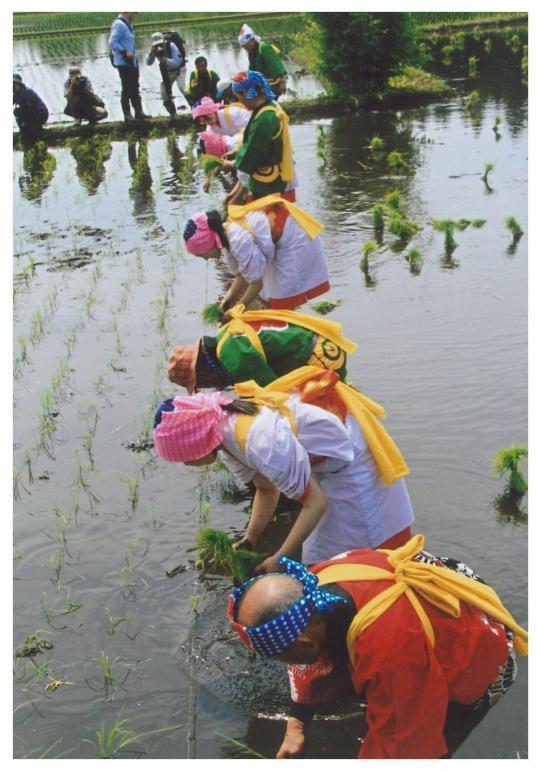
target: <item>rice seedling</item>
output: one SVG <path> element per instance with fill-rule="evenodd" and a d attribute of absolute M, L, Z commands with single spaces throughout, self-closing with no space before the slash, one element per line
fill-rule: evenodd
<path fill-rule="evenodd" d="M 88 466 L 82 464 L 79 457 L 78 450 L 75 451 L 75 456 L 77 467 L 77 475 L 74 484 L 77 488 L 81 488 L 87 496 L 91 505 L 94 506 L 99 503 L 99 498 L 94 494 L 88 481 L 85 475 L 86 472 L 91 470 Z"/>
<path fill-rule="evenodd" d="M 319 314 L 325 315 L 331 312 L 340 305 L 341 301 L 321 301 L 310 306 Z"/>
<path fill-rule="evenodd" d="M 477 67 L 479 59 L 475 56 L 468 57 L 468 71 L 469 77 L 473 78 L 477 76 Z"/>
<path fill-rule="evenodd" d="M 199 555 L 199 565 L 205 569 L 221 575 L 232 577 L 236 583 L 241 583 L 247 580 L 252 574 L 256 566 L 263 560 L 265 556 L 254 551 L 241 548 L 235 548 L 233 541 L 226 532 L 207 527 L 200 530 L 197 535 L 195 547 Z"/>
<path fill-rule="evenodd" d="M 112 758 L 125 748 L 138 742 L 144 737 L 176 731 L 184 726 L 182 724 L 174 725 L 136 734 L 127 725 L 129 719 L 124 719 L 120 720 L 120 713 L 110 728 L 107 729 L 104 722 L 99 729 L 95 730 L 96 734 L 96 741 L 85 738 L 80 742 L 90 744 L 95 750 L 98 758 L 103 759 L 108 759 Z"/>
<path fill-rule="evenodd" d="M 523 49 L 523 53 L 520 65 L 522 76 L 522 81 L 526 86 L 528 83 L 528 46 L 524 44 Z"/>
<path fill-rule="evenodd" d="M 100 374 L 97 378 L 94 383 L 94 387 L 99 396 L 103 397 L 108 405 L 112 407 L 112 402 L 107 394 L 112 390 L 112 385 L 105 381 L 103 374 Z"/>
<path fill-rule="evenodd" d="M 454 51 L 454 46 L 447 44 L 441 48 L 442 59 L 442 63 L 447 66 L 450 66 L 452 63 L 452 58 Z"/>
<path fill-rule="evenodd" d="M 480 41 L 482 37 L 482 33 L 481 29 L 477 24 L 473 29 L 472 36 L 475 41 L 478 42 Z"/>
<path fill-rule="evenodd" d="M 21 491 L 21 487 L 25 492 L 30 493 L 25 487 L 20 478 L 19 474 L 15 468 L 13 468 L 13 499 L 16 501 L 20 500 L 22 496 Z"/>
<path fill-rule="evenodd" d="M 120 586 L 120 591 L 124 600 L 129 601 L 136 599 L 137 575 L 134 567 L 128 564 L 126 564 L 116 573 L 119 578 Z"/>
<path fill-rule="evenodd" d="M 128 499 L 130 503 L 132 513 L 134 513 L 136 509 L 138 504 L 139 494 L 139 483 L 137 479 L 129 476 L 123 476 L 122 481 L 126 483 L 128 490 Z"/>
<path fill-rule="evenodd" d="M 384 214 L 385 210 L 383 205 L 377 204 L 372 207 L 372 211 L 373 225 L 375 230 L 378 234 L 382 234 L 384 227 Z"/>
<path fill-rule="evenodd" d="M 419 229 L 418 225 L 412 221 L 405 219 L 401 212 L 393 211 L 391 215 L 388 230 L 393 234 L 397 236 L 399 240 L 406 242 L 412 238 Z"/>
<path fill-rule="evenodd" d="M 218 731 L 215 729 L 215 733 L 223 738 L 229 742 L 234 744 L 241 748 L 245 751 L 250 755 L 259 758 L 267 759 L 267 757 L 259 753 L 251 748 L 247 745 Z"/>
<path fill-rule="evenodd" d="M 467 96 L 464 101 L 464 110 L 471 112 L 478 108 L 480 101 L 480 93 L 476 90 L 472 90 Z"/>
<path fill-rule="evenodd" d="M 388 166 L 392 169 L 398 169 L 406 166 L 406 164 L 401 153 L 397 151 L 392 151 L 387 155 L 387 160 Z"/>
<path fill-rule="evenodd" d="M 111 614 L 110 610 L 106 606 L 105 611 L 107 612 L 109 627 L 107 631 L 109 635 L 115 635 L 116 631 L 120 624 L 129 622 L 129 617 L 118 617 Z"/>
<path fill-rule="evenodd" d="M 472 226 L 475 228 L 481 228 L 487 222 L 486 219 L 484 219 L 478 218 L 480 219 L 475 219 L 471 221 Z"/>
<path fill-rule="evenodd" d="M 22 450 L 24 466 L 26 467 L 28 484 L 31 485 L 33 484 L 34 480 L 32 468 L 32 461 L 28 447 L 24 446 Z"/>
<path fill-rule="evenodd" d="M 508 492 L 520 496 L 525 494 L 528 489 L 527 483 L 520 469 L 521 464 L 528 454 L 528 449 L 524 446 L 513 446 L 500 449 L 496 454 L 493 460 L 493 467 L 497 474 L 502 478 L 508 475 L 507 484 L 507 488 Z"/>
<path fill-rule="evenodd" d="M 123 657 L 116 657 L 112 660 L 102 650 L 99 656 L 91 658 L 85 666 L 85 672 L 89 663 L 94 663 L 101 674 L 104 682 L 99 687 L 95 686 L 85 675 L 85 682 L 92 691 L 99 692 L 103 691 L 105 698 L 113 700 L 119 687 L 123 686 L 130 674 L 132 667 Z M 121 668 L 126 668 L 126 672 L 121 679 L 119 672 Z"/>
<path fill-rule="evenodd" d="M 89 459 L 90 467 L 92 471 L 95 469 L 95 464 L 93 452 L 93 448 L 94 432 L 89 430 L 85 434 L 83 440 L 83 446 Z"/>
<path fill-rule="evenodd" d="M 519 51 L 521 46 L 521 42 L 519 37 L 517 34 L 513 34 L 510 38 L 509 42 L 508 44 L 512 52 L 512 53 L 517 54 Z"/>
<path fill-rule="evenodd" d="M 454 220 L 450 219 L 444 220 L 435 220 L 431 222 L 436 231 L 443 232 L 445 238 L 444 243 L 445 251 L 447 256 L 450 256 L 458 245 L 454 238 L 454 231 L 456 224 Z"/>
<path fill-rule="evenodd" d="M 368 146 L 371 150 L 375 152 L 379 152 L 383 151 L 384 147 L 384 141 L 380 136 L 374 135 L 371 139 Z"/>
<path fill-rule="evenodd" d="M 521 238 L 523 236 L 524 232 L 515 217 L 510 216 L 505 219 L 505 226 L 510 232 L 512 236 L 512 246 L 516 246 Z"/>
<path fill-rule="evenodd" d="M 82 602 L 77 603 L 71 601 L 69 587 L 65 599 L 58 597 L 51 603 L 47 603 L 47 595 L 43 592 L 43 597 L 40 601 L 42 609 L 49 624 L 55 629 L 64 629 L 68 626 L 65 624 L 57 624 L 55 620 L 59 617 L 64 617 L 78 610 L 83 606 Z"/>
<path fill-rule="evenodd" d="M 401 193 L 397 190 L 392 190 L 385 195 L 385 199 L 386 205 L 389 209 L 393 210 L 400 211 L 401 207 Z"/>
<path fill-rule="evenodd" d="M 218 325 L 222 323 L 223 319 L 223 311 L 218 303 L 212 303 L 205 306 L 202 311 L 202 317 L 205 324 L 211 324 Z"/>
<path fill-rule="evenodd" d="M 487 54 L 490 54 L 492 50 L 492 42 L 491 38 L 487 37 L 484 42 L 484 49 Z"/>
<path fill-rule="evenodd" d="M 377 250 L 378 246 L 377 242 L 373 240 L 369 240 L 363 244 L 362 251 L 362 258 L 360 262 L 360 268 L 364 271 L 368 269 L 369 263 L 369 259 L 372 254 Z"/>
<path fill-rule="evenodd" d="M 484 164 L 484 173 L 481 178 L 487 188 L 490 188 L 488 178 L 489 173 L 494 169 L 494 164 L 489 162 Z"/>
<path fill-rule="evenodd" d="M 417 266 L 421 260 L 421 255 L 420 251 L 416 248 L 411 248 L 406 255 L 406 259 L 410 266 Z"/>
<path fill-rule="evenodd" d="M 461 32 L 457 32 L 450 36 L 450 42 L 453 47 L 457 50 L 463 51 L 465 46 L 466 37 L 464 31 L 459 31 Z"/>
<path fill-rule="evenodd" d="M 29 339 L 34 346 L 40 341 L 44 334 L 45 328 L 45 321 L 42 313 L 40 309 L 36 309 L 31 315 L 30 324 Z"/>

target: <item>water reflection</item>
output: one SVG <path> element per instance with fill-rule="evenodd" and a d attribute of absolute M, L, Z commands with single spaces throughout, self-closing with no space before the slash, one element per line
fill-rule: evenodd
<path fill-rule="evenodd" d="M 105 162 L 110 159 L 112 152 L 112 144 L 107 138 L 95 135 L 86 139 L 73 139 L 68 142 L 76 165 L 77 176 L 89 195 L 94 195 L 105 178 Z"/>
<path fill-rule="evenodd" d="M 133 202 L 133 216 L 138 217 L 145 216 L 154 220 L 155 214 L 155 198 L 152 189 L 152 185 L 153 181 L 148 160 L 148 139 L 140 139 L 139 141 L 127 141 L 128 153 L 128 159 L 133 172 L 131 185 L 129 189 L 129 195 Z"/>
<path fill-rule="evenodd" d="M 509 492 L 504 492 L 496 497 L 492 502 L 493 507 L 497 510 L 497 523 L 504 525 L 510 524 L 513 525 L 526 525 L 528 521 L 528 513 L 525 509 L 523 503 L 523 496 L 521 495 Z"/>
<path fill-rule="evenodd" d="M 56 168 L 56 158 L 48 149 L 44 142 L 39 141 L 31 148 L 24 151 L 23 160 L 23 166 L 25 173 L 19 176 L 19 186 L 23 197 L 30 201 L 39 201 L 43 193 L 51 182 Z"/>

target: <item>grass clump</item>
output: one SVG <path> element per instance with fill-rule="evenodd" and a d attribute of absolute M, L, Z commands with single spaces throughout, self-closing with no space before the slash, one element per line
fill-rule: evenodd
<path fill-rule="evenodd" d="M 528 453 L 528 449 L 524 446 L 513 446 L 500 449 L 496 454 L 493 460 L 493 468 L 502 479 L 508 474 L 507 485 L 508 492 L 519 495 L 524 495 L 528 489 L 528 484 L 520 470 L 523 459 L 527 457 Z"/>
<path fill-rule="evenodd" d="M 333 311 L 336 307 L 340 305 L 340 301 L 332 302 L 334 301 L 321 301 L 310 306 L 319 314 L 325 315 Z"/>
<path fill-rule="evenodd" d="M 200 530 L 197 535 L 195 547 L 199 554 L 200 563 L 207 569 L 221 575 L 230 576 L 235 582 L 239 584 L 247 580 L 252 574 L 257 565 L 263 560 L 265 556 L 254 551 L 241 548 L 235 549 L 233 540 L 226 532 L 208 527 Z"/>
<path fill-rule="evenodd" d="M 218 303 L 212 303 L 205 306 L 202 311 L 202 315 L 203 321 L 207 324 L 213 324 L 218 325 L 223 322 L 223 311 Z"/>

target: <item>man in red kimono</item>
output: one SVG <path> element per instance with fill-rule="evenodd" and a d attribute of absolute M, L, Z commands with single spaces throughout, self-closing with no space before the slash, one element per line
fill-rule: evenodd
<path fill-rule="evenodd" d="M 246 645 L 261 655 L 274 657 L 288 663 L 293 705 L 278 758 L 297 758 L 305 747 L 305 727 L 319 706 L 356 693 L 367 701 L 366 721 L 369 729 L 360 746 L 359 758 L 449 758 L 494 703 L 504 694 L 516 676 L 514 653 L 527 654 L 527 633 L 517 625 L 494 591 L 464 564 L 444 558 L 436 558 L 423 550 L 423 536 L 416 536 L 397 550 L 354 550 L 307 569 L 289 558 L 279 558 L 286 572 L 256 576 L 236 589 L 229 598 L 228 618 Z"/>

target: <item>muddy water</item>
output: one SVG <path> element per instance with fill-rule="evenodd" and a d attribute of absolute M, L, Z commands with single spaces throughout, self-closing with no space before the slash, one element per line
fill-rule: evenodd
<path fill-rule="evenodd" d="M 189 159 L 188 136 L 131 144 L 113 143 L 93 151 L 94 164 L 82 163 L 82 147 L 53 149 L 41 160 L 15 153 L 15 468 L 17 472 L 14 553 L 15 646 L 34 633 L 55 645 L 32 659 L 16 658 L 14 733 L 16 757 L 96 757 L 97 730 L 123 718 L 134 735 L 183 725 L 124 746 L 118 758 L 247 758 L 250 754 L 229 737 L 268 757 L 274 755 L 284 725 L 276 718 L 286 705 L 286 681 L 281 667 L 250 662 L 228 632 L 223 616 L 228 581 L 194 571 L 192 545 L 200 523 L 242 529 L 248 502 L 233 500 L 224 473 L 169 466 L 144 447 L 155 406 L 172 391 L 163 366 L 171 344 L 194 341 L 204 331 L 199 310 L 223 290 L 216 268 L 185 254 L 180 243 L 184 222 L 193 211 L 219 204 L 224 192 L 218 183 L 209 197 L 201 193 L 202 178 Z M 327 298 L 341 302 L 333 316 L 360 345 L 350 360 L 350 379 L 387 409 L 387 424 L 410 465 L 409 487 L 420 531 L 432 552 L 462 557 L 493 583 L 520 622 L 527 626 L 527 498 L 517 504 L 501 497 L 505 485 L 491 472 L 491 460 L 499 447 L 527 443 L 527 102 L 518 74 L 510 67 L 482 73 L 480 106 L 474 114 L 464 110 L 462 96 L 473 88 L 469 81 L 457 80 L 455 98 L 423 109 L 365 114 L 291 126 L 299 180 L 299 202 L 326 224 L 324 238 L 333 286 Z M 524 757 L 527 750 L 527 661 L 521 660 L 517 683 L 458 752 L 460 758 Z M 423 227 L 405 249 L 386 233 L 365 274 L 358 267 L 363 242 L 374 237 L 369 209 L 395 187 L 401 191 L 406 215 Z M 354 717 L 319 721 L 308 753 L 312 757 L 354 757 L 360 719 Z M 431 228 L 431 219 L 483 218 L 485 226 L 456 232 L 457 249 L 445 257 L 442 235 Z M 375 133 L 403 154 L 406 165 L 399 173 L 373 158 L 365 146 Z M 526 233 L 514 250 L 503 221 L 514 215 Z M 403 256 L 414 245 L 423 258 L 414 271 Z M 317 157 L 319 127 L 326 135 L 326 166 Z M 486 163 L 493 163 L 488 189 L 480 179 Z M 491 127 L 501 117 L 498 142 Z M 287 528 L 287 514 L 276 525 Z"/>

